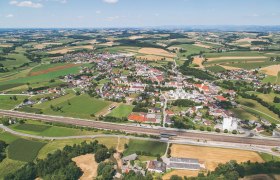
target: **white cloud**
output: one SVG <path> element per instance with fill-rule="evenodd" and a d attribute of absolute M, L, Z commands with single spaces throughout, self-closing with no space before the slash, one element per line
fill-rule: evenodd
<path fill-rule="evenodd" d="M 103 13 L 100 11 L 102 10 L 98 10 L 94 13 L 99 14 Z"/>
<path fill-rule="evenodd" d="M 4 17 L 9 18 L 13 18 L 15 16 L 12 14 L 8 14 Z"/>
<path fill-rule="evenodd" d="M 31 1 L 10 1 L 10 4 L 13 5 L 20 7 L 25 7 L 36 8 L 40 8 L 44 6 L 40 3 L 35 3 Z"/>
<path fill-rule="evenodd" d="M 114 4 L 118 2 L 120 0 L 103 0 L 103 2 L 111 4 Z"/>
<path fill-rule="evenodd" d="M 113 21 L 120 18 L 120 16 L 110 16 L 112 17 L 107 17 L 106 20 L 109 21 Z"/>

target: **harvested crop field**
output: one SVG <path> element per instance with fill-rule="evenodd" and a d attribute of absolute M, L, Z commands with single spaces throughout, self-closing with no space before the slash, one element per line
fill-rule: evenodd
<path fill-rule="evenodd" d="M 161 56 L 151 55 L 146 55 L 144 56 L 135 56 L 138 58 L 142 60 L 155 61 L 160 61 L 165 59 L 166 60 L 173 60 L 170 58 L 166 58 Z"/>
<path fill-rule="evenodd" d="M 167 51 L 163 49 L 157 48 L 141 48 L 138 52 L 143 54 L 156 55 L 161 56 L 168 57 L 172 58 L 176 56 L 175 55 L 170 53 Z"/>
<path fill-rule="evenodd" d="M 240 56 L 221 56 L 223 57 L 208 58 L 208 61 L 224 60 L 236 60 L 234 59 L 238 60 L 241 59 L 245 60 L 256 59 L 267 59 L 267 57 L 263 56 L 246 56 L 248 57 Z"/>
<path fill-rule="evenodd" d="M 217 167 L 219 163 L 225 163 L 231 160 L 235 160 L 239 163 L 248 161 L 249 160 L 252 162 L 264 162 L 264 161 L 258 153 L 251 151 L 240 150 L 232 149 L 219 148 L 209 147 L 195 146 L 185 145 L 181 145 L 173 144 L 171 147 L 171 157 L 195 158 L 205 162 L 205 165 L 207 169 L 213 171 Z"/>
<path fill-rule="evenodd" d="M 0 44 L 0 47 L 12 47 L 12 45 L 10 44 Z"/>
<path fill-rule="evenodd" d="M 130 36 L 129 39 L 134 40 L 144 38 L 144 36 L 138 36 L 134 35 L 136 36 Z"/>
<path fill-rule="evenodd" d="M 80 180 L 85 180 L 92 179 L 96 177 L 97 177 L 97 173 L 98 163 L 96 163 L 94 156 L 94 154 L 85 154 L 87 155 L 82 155 L 74 158 L 72 159 L 81 170 L 82 170 L 83 174 L 80 178 Z"/>
<path fill-rule="evenodd" d="M 50 68 L 43 70 L 41 70 L 36 72 L 32 72 L 31 71 L 30 76 L 38 76 L 36 75 L 46 74 L 50 72 L 54 72 L 56 71 L 65 69 L 77 66 L 80 66 L 77 64 L 65 64 L 67 65 L 63 65 Z"/>
<path fill-rule="evenodd" d="M 50 54 L 65 54 L 69 52 L 74 51 L 68 48 L 63 48 L 65 49 L 61 49 L 49 51 Z"/>
<path fill-rule="evenodd" d="M 48 53 L 53 54 L 63 54 L 79 49 L 93 49 L 93 46 L 91 45 L 85 45 L 83 46 L 78 46 L 68 47 L 61 49 L 53 50 L 48 52 Z"/>
<path fill-rule="evenodd" d="M 171 176 L 174 175 L 178 175 L 182 177 L 186 176 L 187 177 L 197 177 L 199 172 L 200 171 L 188 170 L 174 170 L 166 174 L 162 177 L 163 179 L 164 180 L 170 180 Z"/>
<path fill-rule="evenodd" d="M 42 49 L 49 45 L 61 45 L 61 43 L 43 43 L 41 44 L 37 44 L 33 47 L 37 49 Z"/>
<path fill-rule="evenodd" d="M 261 71 L 268 75 L 275 76 L 277 76 L 280 70 L 280 65 L 273 65 L 271 66 L 265 67 L 261 69 Z"/>
<path fill-rule="evenodd" d="M 201 58 L 197 56 L 193 58 L 193 64 L 195 64 L 199 66 L 199 68 L 203 68 L 204 67 L 202 63 L 203 63 L 204 59 L 205 58 Z"/>
<path fill-rule="evenodd" d="M 241 68 L 229 66 L 221 65 L 219 65 L 227 70 L 240 70 Z"/>
<path fill-rule="evenodd" d="M 194 45 L 200 47 L 206 48 L 209 49 L 213 47 L 206 45 L 199 42 L 196 43 L 192 45 Z"/>
<path fill-rule="evenodd" d="M 108 42 L 100 44 L 99 45 L 105 46 L 109 46 L 109 47 L 114 45 L 114 43 L 115 42 L 112 41 Z"/>

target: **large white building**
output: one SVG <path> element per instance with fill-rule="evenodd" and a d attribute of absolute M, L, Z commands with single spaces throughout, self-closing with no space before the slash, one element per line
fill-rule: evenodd
<path fill-rule="evenodd" d="M 238 124 L 237 119 L 232 117 L 227 117 L 223 119 L 223 130 L 227 129 L 229 131 L 237 130 Z"/>

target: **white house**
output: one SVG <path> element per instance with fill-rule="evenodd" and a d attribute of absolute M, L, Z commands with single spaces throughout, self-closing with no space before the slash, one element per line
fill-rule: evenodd
<path fill-rule="evenodd" d="M 230 117 L 225 117 L 223 120 L 223 130 L 227 129 L 229 131 L 237 130 L 238 123 L 236 118 Z"/>

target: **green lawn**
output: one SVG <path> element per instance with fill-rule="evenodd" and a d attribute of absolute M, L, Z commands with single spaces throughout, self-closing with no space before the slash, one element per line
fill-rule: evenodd
<path fill-rule="evenodd" d="M 3 109 L 8 110 L 12 109 L 17 105 L 18 105 L 23 102 L 24 99 L 28 98 L 28 96 L 16 96 L 16 100 L 10 99 L 10 98 L 14 96 L 0 95 L 0 109 Z"/>
<path fill-rule="evenodd" d="M 36 158 L 38 153 L 40 150 L 46 143 L 35 141 L 28 140 L 24 139 L 18 139 L 14 141 L 8 146 L 8 156 L 10 159 L 27 162 L 31 162 Z"/>
<path fill-rule="evenodd" d="M 167 147 L 167 144 L 162 142 L 153 141 L 135 140 L 130 140 L 128 146 L 128 150 L 127 148 L 124 152 L 124 155 L 128 155 L 132 154 L 136 152 L 141 152 L 150 153 L 150 155 L 155 156 L 156 156 L 159 154 L 160 156 L 164 155 L 165 152 Z"/>
<path fill-rule="evenodd" d="M 123 118 L 128 117 L 129 114 L 131 113 L 134 106 L 130 105 L 121 104 L 121 105 L 113 110 L 112 111 L 108 116 L 111 116 L 119 118 Z"/>

